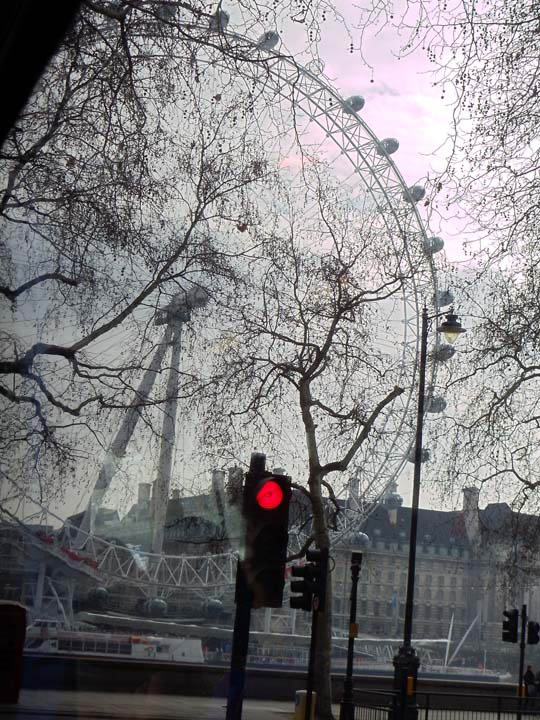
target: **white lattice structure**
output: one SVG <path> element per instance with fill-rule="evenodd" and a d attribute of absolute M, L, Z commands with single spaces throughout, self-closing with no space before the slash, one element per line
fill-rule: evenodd
<path fill-rule="evenodd" d="M 145 590 L 156 587 L 161 588 L 204 589 L 233 585 L 236 573 L 236 553 L 232 552 L 217 555 L 183 556 L 148 553 L 111 542 L 95 534 L 89 534 L 68 523 L 22 491 L 17 491 L 17 495 L 12 495 L 9 502 L 13 509 L 8 513 L 0 508 L 4 520 L 15 524 L 24 534 L 25 540 L 48 558 L 58 560 L 71 574 L 87 576 L 103 587 L 119 582 L 138 586 Z M 79 542 L 81 533 L 85 539 L 84 543 Z"/>

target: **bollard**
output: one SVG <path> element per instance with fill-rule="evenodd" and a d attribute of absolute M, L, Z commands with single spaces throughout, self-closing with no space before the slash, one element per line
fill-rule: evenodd
<path fill-rule="evenodd" d="M 305 717 L 306 708 L 306 704 L 307 690 L 300 690 L 295 692 L 295 703 L 294 720 L 307 720 Z M 315 714 L 316 697 L 316 693 L 313 691 L 312 696 L 311 713 L 310 711 L 311 718 L 308 720 L 314 720 Z"/>

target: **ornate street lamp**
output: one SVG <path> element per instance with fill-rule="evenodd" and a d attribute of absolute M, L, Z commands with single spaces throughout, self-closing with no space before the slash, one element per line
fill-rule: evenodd
<path fill-rule="evenodd" d="M 417 673 L 420 662 L 415 650 L 411 645 L 415 576 L 419 497 L 422 459 L 422 444 L 425 398 L 425 382 L 427 355 L 427 342 L 430 322 L 446 314 L 445 321 L 436 329 L 444 334 L 446 341 L 452 345 L 465 331 L 452 307 L 448 313 L 438 313 L 430 317 L 425 306 L 422 313 L 421 348 L 419 371 L 419 383 L 414 463 L 413 496 L 412 500 L 408 570 L 403 643 L 394 659 L 394 687 L 397 697 L 396 715 L 392 720 L 418 720 L 418 708 L 416 700 Z"/>

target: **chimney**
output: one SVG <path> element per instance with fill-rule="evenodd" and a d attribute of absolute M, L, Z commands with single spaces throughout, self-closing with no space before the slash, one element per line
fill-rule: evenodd
<path fill-rule="evenodd" d="M 349 479 L 348 487 L 349 486 L 348 508 L 353 509 L 358 509 L 359 505 L 358 503 L 359 489 L 359 481 L 358 477 L 352 476 Z"/>
<path fill-rule="evenodd" d="M 138 483 L 138 500 L 137 502 L 139 506 L 141 505 L 148 504 L 150 501 L 151 487 L 151 483 Z"/>
<path fill-rule="evenodd" d="M 218 470 L 212 470 L 212 490 L 215 495 L 222 494 L 224 490 L 224 481 L 225 475 L 224 471 Z"/>
<path fill-rule="evenodd" d="M 479 514 L 479 498 L 480 492 L 478 488 L 474 487 L 468 487 L 463 489 L 463 514 L 467 536 L 473 548 L 477 547 L 480 533 Z"/>
<path fill-rule="evenodd" d="M 224 514 L 224 508 L 225 490 L 224 483 L 225 475 L 224 471 L 218 470 L 212 470 L 212 492 L 219 517 L 223 520 Z"/>
<path fill-rule="evenodd" d="M 242 495 L 243 479 L 244 475 L 242 469 L 236 465 L 228 469 L 227 496 L 228 502 L 233 505 L 241 502 Z"/>

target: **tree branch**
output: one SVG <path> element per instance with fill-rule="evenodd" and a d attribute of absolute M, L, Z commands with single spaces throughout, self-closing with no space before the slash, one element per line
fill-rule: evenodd
<path fill-rule="evenodd" d="M 61 283 L 76 287 L 79 283 L 79 281 L 68 277 L 57 271 L 49 273 L 45 273 L 34 278 L 24 283 L 14 290 L 11 289 L 5 286 L 0 286 L 0 292 L 13 303 L 17 297 L 31 288 L 40 283 L 50 280 L 55 280 Z"/>
<path fill-rule="evenodd" d="M 342 459 L 342 460 L 329 463 L 321 467 L 321 471 L 323 475 L 333 472 L 340 471 L 345 471 L 358 450 L 369 434 L 378 417 L 387 405 L 404 392 L 404 389 L 397 386 L 383 399 L 379 402 L 366 421 L 361 431 L 358 436 Z"/>

